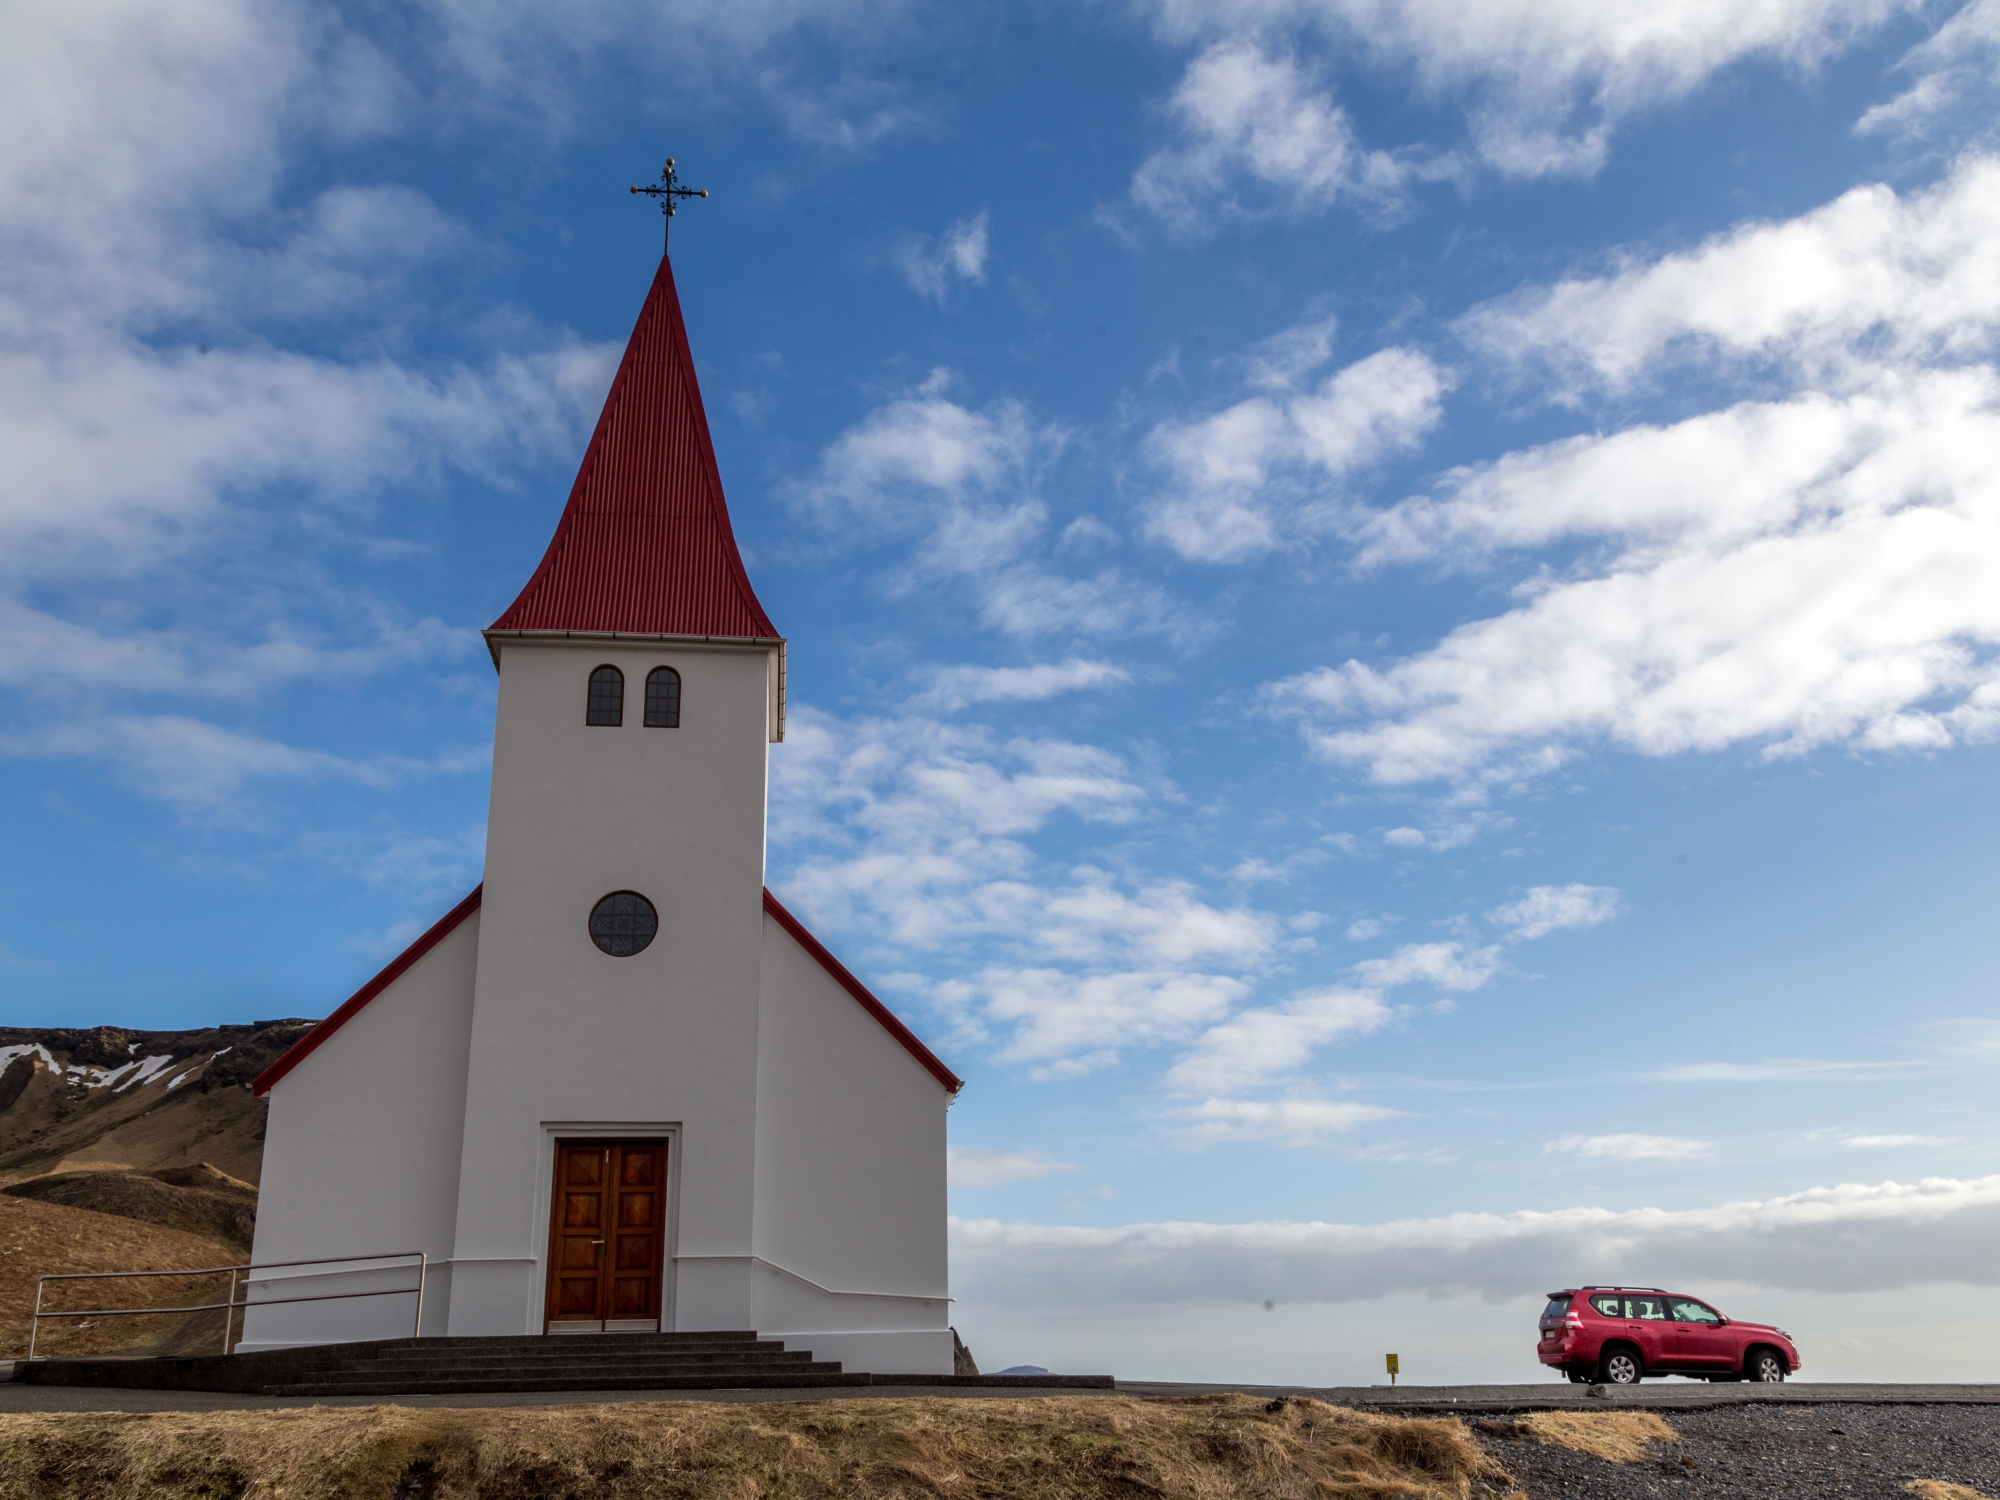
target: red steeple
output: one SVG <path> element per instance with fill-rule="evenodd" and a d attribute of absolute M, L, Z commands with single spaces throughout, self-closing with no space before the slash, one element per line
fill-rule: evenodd
<path fill-rule="evenodd" d="M 665 635 L 775 640 L 778 635 L 750 587 L 732 532 L 670 266 L 663 256 L 552 540 L 537 570 L 490 631 Z"/>

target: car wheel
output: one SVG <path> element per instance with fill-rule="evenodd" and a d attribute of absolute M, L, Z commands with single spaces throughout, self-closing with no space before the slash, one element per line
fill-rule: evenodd
<path fill-rule="evenodd" d="M 1766 1348 L 1752 1350 L 1746 1360 L 1745 1378 L 1753 1382 L 1774 1383 L 1784 1382 L 1787 1372 L 1785 1362 L 1776 1351 Z"/>
<path fill-rule="evenodd" d="M 1633 1385 L 1640 1382 L 1643 1372 L 1640 1359 L 1635 1351 L 1624 1347 L 1614 1347 L 1603 1354 L 1600 1365 L 1599 1378 L 1603 1383 L 1615 1385 Z"/>

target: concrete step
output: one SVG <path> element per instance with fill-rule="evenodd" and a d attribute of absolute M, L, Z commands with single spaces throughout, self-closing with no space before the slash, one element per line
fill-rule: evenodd
<path fill-rule="evenodd" d="M 673 1364 L 791 1364 L 812 1358 L 812 1350 L 777 1348 L 766 1350 L 675 1350 L 669 1347 L 652 1350 L 620 1350 L 616 1352 L 592 1350 L 510 1350 L 501 1353 L 482 1350 L 447 1350 L 441 1354 L 411 1350 L 405 1354 L 351 1354 L 315 1367 L 345 1370 L 427 1370 L 493 1364 L 524 1367 L 533 1364 L 624 1364 L 669 1362 Z"/>
<path fill-rule="evenodd" d="M 330 1380 L 264 1387 L 262 1394 L 278 1396 L 361 1396 L 603 1390 L 663 1390 L 820 1388 L 870 1385 L 871 1375 L 841 1373 L 837 1365 L 830 1368 L 809 1368 L 777 1374 L 763 1368 L 709 1371 L 698 1374 L 633 1374 L 593 1368 L 583 1373 L 518 1377 L 456 1377 L 444 1375 L 393 1380 Z"/>
<path fill-rule="evenodd" d="M 782 1340 L 761 1339 L 754 1331 L 694 1331 L 655 1333 L 528 1334 L 514 1335 L 404 1337 L 370 1342 L 371 1348 L 387 1354 L 403 1349 L 443 1350 L 462 1349 L 482 1350 L 515 1348 L 536 1349 L 573 1341 L 579 1347 L 602 1349 L 705 1344 L 782 1348 Z"/>
<path fill-rule="evenodd" d="M 730 1361 L 694 1362 L 671 1360 L 572 1361 L 525 1364 L 490 1362 L 473 1365 L 457 1362 L 377 1366 L 359 1363 L 302 1371 L 301 1377 L 315 1381 L 370 1381 L 437 1378 L 536 1378 L 574 1375 L 681 1375 L 696 1376 L 748 1372 L 792 1373 L 804 1370 L 838 1371 L 840 1362 L 811 1360 L 804 1350 L 796 1358 L 782 1361 Z"/>

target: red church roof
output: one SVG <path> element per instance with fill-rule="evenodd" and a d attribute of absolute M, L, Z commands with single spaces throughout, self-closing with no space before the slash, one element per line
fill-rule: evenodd
<path fill-rule="evenodd" d="M 253 1093 L 262 1096 L 481 906 L 483 883 L 329 1016 L 319 1022 L 252 1082 Z M 955 1095 L 964 1085 L 903 1023 L 822 946 L 814 936 L 765 888 L 763 908 L 855 1000 L 950 1093 Z"/>
<path fill-rule="evenodd" d="M 753 592 L 734 540 L 670 265 L 663 255 L 546 555 L 515 601 L 490 628 L 490 632 L 561 632 L 774 640 L 779 636 Z"/>

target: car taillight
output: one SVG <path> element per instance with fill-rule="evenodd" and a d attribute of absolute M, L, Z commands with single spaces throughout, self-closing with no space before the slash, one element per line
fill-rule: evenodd
<path fill-rule="evenodd" d="M 1578 1330 L 1583 1326 L 1579 1315 L 1572 1313 L 1565 1316 L 1563 1321 L 1565 1329 Z"/>

